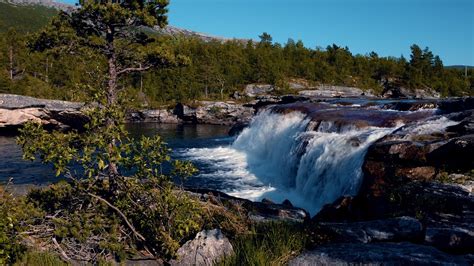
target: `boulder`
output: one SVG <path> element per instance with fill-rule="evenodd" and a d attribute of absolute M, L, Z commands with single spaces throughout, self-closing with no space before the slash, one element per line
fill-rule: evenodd
<path fill-rule="evenodd" d="M 245 95 L 249 97 L 255 97 L 259 95 L 263 95 L 268 94 L 276 89 L 274 85 L 266 84 L 249 84 L 245 87 L 244 91 Z"/>
<path fill-rule="evenodd" d="M 382 106 L 383 109 L 395 110 L 400 111 L 415 111 L 425 109 L 432 109 L 437 108 L 437 102 L 435 101 L 409 101 L 411 102 L 405 101 L 397 101 L 395 102 L 387 103 Z"/>
<path fill-rule="evenodd" d="M 331 244 L 323 245 L 313 250 L 304 252 L 289 262 L 289 265 L 301 266 L 308 265 L 402 265 L 406 264 L 411 265 L 473 265 L 474 259 L 472 256 L 458 256 L 447 254 L 433 247 L 414 244 L 409 242 L 393 243 L 371 243 L 367 244 L 355 243 L 349 243 Z"/>
<path fill-rule="evenodd" d="M 202 101 L 196 103 L 197 107 L 192 107 L 179 103 L 175 106 L 173 113 L 182 121 L 190 123 L 208 124 L 225 125 L 231 125 L 238 122 L 244 123 L 249 121 L 254 114 L 254 110 L 251 106 L 247 106 L 230 101 L 226 102 L 220 102 Z"/>
<path fill-rule="evenodd" d="M 301 90 L 297 93 L 301 96 L 312 97 L 321 97 L 325 98 L 340 97 L 357 97 L 364 96 L 369 97 L 373 96 L 370 92 L 365 92 L 359 88 L 353 87 L 338 86 L 324 85 L 320 85 L 310 90 Z"/>
<path fill-rule="evenodd" d="M 177 124 L 181 122 L 177 115 L 173 114 L 173 112 L 167 109 L 152 109 L 148 110 L 145 110 L 130 112 L 127 113 L 127 120 L 130 122 L 153 122 L 167 124 Z"/>
<path fill-rule="evenodd" d="M 440 113 L 445 114 L 457 112 L 474 109 L 474 97 L 466 97 L 468 98 L 451 99 L 445 100 L 440 102 L 439 105 L 438 110 L 439 108 Z"/>
<path fill-rule="evenodd" d="M 408 217 L 396 217 L 398 218 L 347 223 L 320 223 L 320 225 L 334 235 L 338 241 L 367 243 L 385 241 L 415 241 L 423 238 L 422 226 L 421 222 L 414 218 Z"/>
<path fill-rule="evenodd" d="M 448 170 L 457 170 L 461 169 L 466 171 L 474 169 L 474 158 L 472 157 L 474 153 L 474 134 L 470 135 L 466 135 L 459 137 L 451 139 L 450 141 L 429 153 L 427 157 L 430 163 L 439 167 L 443 167 Z"/>
<path fill-rule="evenodd" d="M 247 122 L 238 122 L 234 124 L 233 124 L 231 128 L 228 133 L 229 136 L 236 136 L 240 134 L 243 130 L 249 126 L 249 123 Z"/>
<path fill-rule="evenodd" d="M 385 98 L 392 98 L 401 99 L 405 98 L 426 99 L 438 99 L 442 96 L 437 92 L 431 88 L 427 87 L 423 89 L 415 89 L 413 90 L 405 87 L 399 84 L 392 83 L 388 83 L 383 86 L 385 86 L 384 90 L 381 95 Z"/>
<path fill-rule="evenodd" d="M 473 224 L 465 224 L 447 223 L 449 224 L 437 225 L 428 225 L 426 229 L 425 238 L 424 240 L 426 245 L 431 245 L 441 250 L 454 253 L 465 254 L 474 253 L 474 231 Z"/>
<path fill-rule="evenodd" d="M 198 233 L 194 239 L 187 242 L 181 247 L 178 249 L 177 253 L 178 259 L 170 261 L 170 265 L 213 265 L 221 260 L 226 256 L 229 256 L 233 254 L 233 248 L 228 238 L 224 236 L 220 229 L 215 229 L 211 230 L 205 230 Z"/>
<path fill-rule="evenodd" d="M 274 221 L 283 221 L 296 222 L 300 223 L 309 220 L 309 214 L 303 209 L 291 206 L 287 204 L 278 204 L 270 201 L 262 202 L 256 202 L 231 196 L 222 192 L 208 189 L 186 188 L 188 193 L 192 193 L 203 201 L 207 201 L 213 198 L 217 199 L 220 203 L 232 203 L 232 205 L 240 206 L 244 208 L 248 216 L 251 220 L 259 222 Z"/>

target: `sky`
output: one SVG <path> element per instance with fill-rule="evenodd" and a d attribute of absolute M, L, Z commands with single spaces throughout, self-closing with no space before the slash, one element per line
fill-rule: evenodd
<path fill-rule="evenodd" d="M 306 47 L 313 48 L 326 46 L 334 43 L 340 46 L 347 46 L 355 54 L 369 54 L 372 50 L 382 56 L 404 56 L 409 58 L 411 44 L 418 44 L 421 48 L 428 47 L 436 55 L 440 56 L 445 65 L 474 65 L 474 0 L 171 0 L 169 8 L 169 21 L 171 25 L 216 36 L 259 40 L 258 36 L 263 32 L 269 33 L 275 42 L 286 43 L 289 38 L 303 41 Z M 61 0 L 70 3 L 75 0 Z"/>

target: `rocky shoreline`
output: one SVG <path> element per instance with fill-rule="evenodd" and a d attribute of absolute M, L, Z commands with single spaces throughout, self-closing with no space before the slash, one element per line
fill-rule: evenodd
<path fill-rule="evenodd" d="M 310 234 L 318 238 L 315 245 L 291 260 L 289 265 L 340 264 L 436 264 L 473 265 L 474 257 L 474 98 L 434 100 L 406 102 L 387 102 L 381 109 L 412 111 L 427 108 L 437 108 L 437 113 L 457 123 L 447 127 L 445 133 L 417 131 L 413 129 L 422 126 L 416 119 L 372 144 L 366 154 L 362 170 L 365 175 L 358 195 L 342 197 L 333 203 L 325 206 L 316 216 L 310 217 L 305 210 L 293 207 L 289 200 L 280 204 L 269 201 L 255 202 L 233 197 L 217 191 L 190 188 L 187 192 L 206 203 L 218 202 L 222 205 L 241 206 L 250 220 L 257 222 L 280 221 L 303 224 Z M 132 111 L 127 114 L 127 121 L 134 122 L 181 123 L 234 125 L 234 134 L 245 127 L 254 114 L 261 108 L 270 105 L 275 105 L 274 111 L 281 112 L 302 111 L 313 116 L 315 130 L 318 125 L 317 120 L 333 118 L 316 107 L 320 99 L 297 96 L 260 96 L 251 102 L 243 104 L 232 102 L 199 102 L 192 106 L 180 104 L 171 109 Z M 40 100 L 29 97 L 13 95 L 0 95 L 0 131 L 14 131 L 30 120 L 38 121 L 51 128 L 80 128 L 87 120 L 82 114 L 83 104 L 46 100 Z M 194 250 L 207 248 L 212 261 L 233 251 L 230 242 L 219 230 L 202 231 L 194 240 L 182 247 Z M 345 113 L 348 121 L 337 119 L 339 127 L 348 122 L 363 127 L 371 125 L 358 121 L 362 114 L 352 117 L 350 111 Z M 373 120 L 376 126 L 389 126 L 396 122 L 393 117 L 383 117 Z M 342 100 L 335 103 L 342 107 L 346 105 Z M 209 257 L 203 256 L 200 260 L 209 261 Z M 216 252 L 223 246 L 223 252 Z M 208 238 L 214 242 L 206 242 Z"/>

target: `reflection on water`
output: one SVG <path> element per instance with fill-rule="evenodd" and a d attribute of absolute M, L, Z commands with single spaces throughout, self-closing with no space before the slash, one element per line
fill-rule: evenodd
<path fill-rule="evenodd" d="M 175 149 L 193 148 L 212 147 L 220 145 L 226 145 L 232 141 L 227 136 L 228 126 L 206 125 L 180 125 L 168 124 L 170 125 L 151 123 L 137 123 L 126 125 L 132 136 L 136 137 L 141 135 L 152 136 L 159 133 L 165 140 L 170 148 Z M 5 183 L 12 177 L 15 184 L 42 184 L 54 182 L 59 179 L 55 177 L 51 165 L 45 165 L 37 161 L 36 162 L 26 161 L 22 159 L 22 155 L 21 148 L 16 144 L 15 137 L 5 136 L 0 136 L 0 182 Z"/>

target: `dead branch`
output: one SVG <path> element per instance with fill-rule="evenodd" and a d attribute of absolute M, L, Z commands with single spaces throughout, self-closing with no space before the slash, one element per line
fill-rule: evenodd
<path fill-rule="evenodd" d="M 67 255 L 63 249 L 61 247 L 57 241 L 55 237 L 53 237 L 52 240 L 55 245 L 58 249 L 62 257 L 67 261 L 71 261 L 71 260 Z"/>
<path fill-rule="evenodd" d="M 123 219 L 133 233 L 141 240 L 145 242 L 146 240 L 134 227 L 128 220 L 124 213 L 117 208 L 106 200 L 99 196 L 95 195 L 91 193 L 86 193 L 90 196 L 101 201 L 117 212 Z"/>

